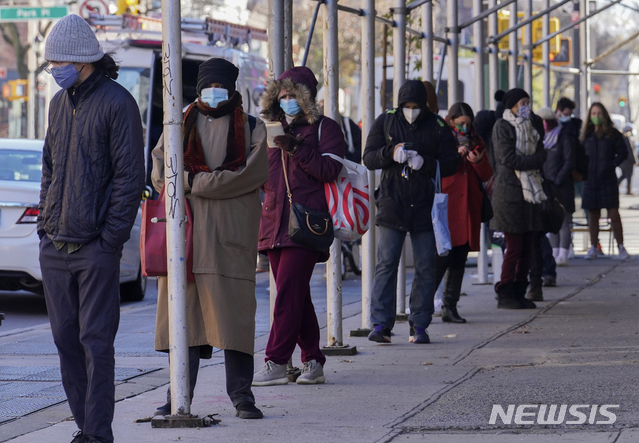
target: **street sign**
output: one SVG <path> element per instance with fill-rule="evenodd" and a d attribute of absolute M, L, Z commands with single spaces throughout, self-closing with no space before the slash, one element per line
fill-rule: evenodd
<path fill-rule="evenodd" d="M 54 19 L 62 18 L 68 14 L 68 10 L 67 6 L 57 6 L 53 7 L 0 7 L 0 22 L 18 22 L 31 20 Z"/>
<path fill-rule="evenodd" d="M 102 0 L 86 0 L 79 6 L 79 15 L 85 19 L 89 18 L 90 14 L 107 15 L 109 11 L 106 3 Z"/>

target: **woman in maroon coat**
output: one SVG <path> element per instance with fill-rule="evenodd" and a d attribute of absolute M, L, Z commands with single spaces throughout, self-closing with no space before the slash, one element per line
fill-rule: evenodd
<path fill-rule="evenodd" d="M 468 252 L 480 250 L 481 210 L 484 195 L 480 187 L 492 177 L 493 172 L 485 152 L 484 142 L 476 133 L 473 127 L 474 113 L 468 104 L 460 102 L 451 106 L 446 121 L 450 126 L 457 141 L 458 152 L 463 159 L 455 175 L 442 179 L 443 193 L 448 194 L 448 219 L 451 238 L 452 249 L 447 256 L 436 256 L 435 267 L 436 285 L 438 286 L 446 273 L 446 278 L 442 308 L 442 318 L 443 322 L 465 323 L 467 321 L 458 315 L 457 310 Z"/>
<path fill-rule="evenodd" d="M 253 386 L 267 386 L 287 383 L 287 364 L 293 353 L 296 343 L 301 347 L 303 368 L 297 384 L 324 383 L 323 366 L 326 360 L 319 347 L 320 331 L 310 292 L 310 281 L 315 263 L 328 260 L 328 251 L 315 251 L 304 247 L 291 240 L 288 235 L 289 205 L 283 167 L 285 165 L 293 201 L 312 209 L 328 212 L 323 183 L 335 181 L 342 168 L 342 164 L 322 154 L 329 153 L 344 157 L 344 137 L 337 122 L 320 114 L 315 100 L 317 81 L 311 70 L 305 67 L 296 67 L 288 70 L 267 85 L 261 100 L 264 121 L 280 121 L 285 133 L 274 138 L 274 146 L 269 146 L 268 152 L 270 173 L 269 180 L 263 187 L 265 194 L 261 218 L 258 249 L 267 253 L 275 279 L 277 292 L 270 335 L 266 349 L 265 366 L 254 375 Z"/>

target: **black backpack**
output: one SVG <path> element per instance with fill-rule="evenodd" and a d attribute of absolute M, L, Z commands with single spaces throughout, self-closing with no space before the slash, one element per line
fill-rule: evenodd
<path fill-rule="evenodd" d="M 585 148 L 578 140 L 575 144 L 575 167 L 572 172 L 573 178 L 575 182 L 585 181 L 588 177 L 589 158 L 586 153 Z"/>

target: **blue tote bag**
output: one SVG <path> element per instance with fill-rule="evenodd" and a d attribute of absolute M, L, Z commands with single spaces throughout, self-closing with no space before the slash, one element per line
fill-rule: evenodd
<path fill-rule="evenodd" d="M 433 229 L 438 255 L 443 256 L 447 256 L 452 247 L 451 244 L 451 238 L 448 223 L 448 195 L 443 193 L 442 192 L 442 188 L 439 162 L 437 161 L 436 177 L 435 182 L 435 191 L 432 209 L 431 213 Z"/>

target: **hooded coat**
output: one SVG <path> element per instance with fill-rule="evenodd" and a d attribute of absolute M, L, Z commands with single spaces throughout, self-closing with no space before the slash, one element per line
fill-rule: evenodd
<path fill-rule="evenodd" d="M 598 137 L 593 133 L 588 133 L 582 144 L 589 159 L 588 179 L 584 181 L 582 203 L 582 209 L 619 208 L 619 194 L 618 183 L 615 168 L 625 160 L 628 154 L 622 134 L 617 129 L 611 128 L 610 135 Z"/>
<path fill-rule="evenodd" d="M 284 153 L 284 159 L 293 201 L 309 208 L 321 211 L 328 212 L 328 206 L 325 195 L 324 184 L 336 180 L 342 168 L 342 163 L 321 154 L 330 153 L 343 158 L 345 150 L 344 136 L 338 123 L 330 118 L 321 116 L 315 100 L 317 82 L 311 71 L 305 68 L 292 68 L 277 80 L 271 80 L 266 87 L 261 100 L 262 118 L 268 121 L 280 121 L 286 133 L 304 141 L 293 154 Z M 279 148 L 268 148 L 269 178 L 262 188 L 265 193 L 260 223 L 258 247 L 260 251 L 278 248 L 304 247 L 292 241 L 288 235 L 288 225 L 290 209 L 283 169 L 282 152 Z M 302 111 L 289 125 L 279 104 L 278 96 L 282 88 L 294 93 Z M 328 260 L 328 250 L 320 257 L 320 261 Z"/>
<path fill-rule="evenodd" d="M 399 106 L 381 115 L 375 120 L 367 139 L 363 162 L 369 170 L 382 169 L 381 183 L 375 192 L 377 211 L 376 224 L 396 230 L 414 232 L 432 230 L 431 212 L 435 190 L 434 181 L 438 160 L 442 177 L 452 176 L 457 170 L 460 158 L 456 148 L 456 142 L 449 127 L 442 118 L 427 109 L 427 92 L 422 82 L 415 80 L 408 80 L 401 87 L 399 93 Z M 393 152 L 396 145 L 402 142 L 413 142 L 412 147 L 406 149 L 417 151 L 424 159 L 424 165 L 417 171 L 410 171 L 408 180 L 401 175 L 405 164 L 399 164 L 393 160 Z M 409 124 L 402 112 L 402 105 L 409 102 L 416 102 L 422 111 L 413 123 Z M 385 127 L 389 123 L 389 132 L 385 135 Z"/>
<path fill-rule="evenodd" d="M 206 163 L 212 172 L 201 172 L 195 175 L 190 187 L 185 173 L 185 193 L 193 212 L 193 271 L 196 281 L 187 284 L 188 343 L 189 347 L 207 345 L 220 349 L 234 350 L 253 355 L 254 349 L 256 300 L 255 295 L 255 269 L 257 253 L 257 234 L 261 208 L 258 188 L 268 179 L 265 126 L 259 119 L 251 135 L 249 122 L 245 122 L 246 162 L 236 171 L 215 169 L 225 160 L 230 115 L 212 119 L 199 113 L 196 124 L 201 140 Z M 158 277 L 158 304 L 156 322 L 155 349 L 161 351 L 169 350 L 169 330 L 167 277 Z M 165 171 L 163 136 L 152 153 L 153 166 L 152 179 L 154 187 L 159 193 L 164 183 Z"/>

